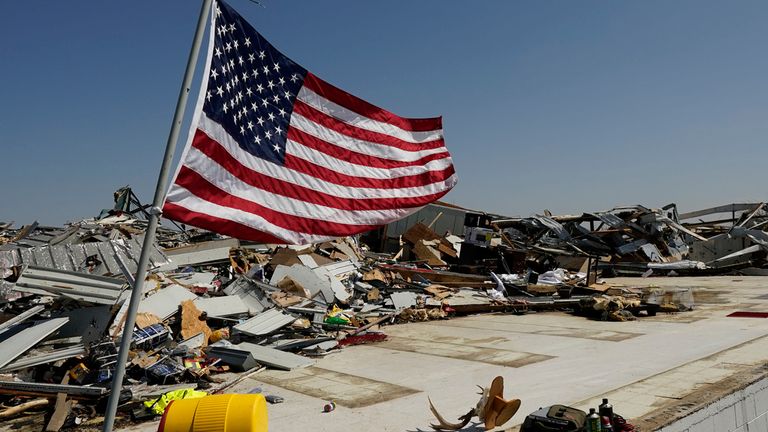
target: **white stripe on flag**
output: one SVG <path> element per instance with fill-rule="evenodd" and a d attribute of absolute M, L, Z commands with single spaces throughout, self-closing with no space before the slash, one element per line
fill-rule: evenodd
<path fill-rule="evenodd" d="M 383 218 L 399 219 L 413 213 L 414 208 L 405 208 L 382 210 L 355 211 L 343 210 L 303 201 L 266 191 L 244 182 L 193 147 L 189 152 L 185 166 L 194 171 L 214 185 L 232 195 L 272 209 L 279 212 L 296 216 L 351 225 L 378 225 Z"/>
<path fill-rule="evenodd" d="M 167 202 L 183 207 L 190 211 L 194 212 L 203 213 L 211 216 L 236 222 L 260 231 L 269 233 L 281 238 L 290 243 L 301 244 L 326 241 L 335 238 L 330 236 L 317 236 L 285 229 L 269 222 L 259 215 L 228 207 L 220 206 L 200 198 L 195 195 L 181 186 L 175 185 L 168 196 Z"/>
<path fill-rule="evenodd" d="M 389 169 L 377 168 L 355 164 L 335 158 L 324 153 L 291 140 L 286 140 L 286 153 L 300 158 L 310 162 L 343 174 L 357 177 L 381 179 L 386 179 L 423 174 L 432 171 L 438 171 L 450 167 L 452 164 L 449 157 L 432 161 L 422 165 L 408 166 Z"/>
<path fill-rule="evenodd" d="M 374 132 L 386 134 L 412 143 L 420 143 L 437 140 L 442 137 L 442 129 L 434 131 L 419 132 L 407 131 L 391 124 L 382 122 L 368 118 L 335 103 L 319 95 L 306 87 L 302 87 L 298 94 L 298 99 L 318 110 L 347 123 L 354 126 Z"/>
<path fill-rule="evenodd" d="M 295 128 L 331 144 L 356 152 L 384 159 L 407 162 L 414 161 L 433 154 L 447 152 L 447 150 L 444 146 L 432 149 L 428 149 L 417 151 L 407 151 L 390 145 L 367 141 L 345 135 L 314 122 L 299 114 L 293 113 L 291 116 L 290 127 Z M 343 147 L 338 145 L 337 143 L 343 143 Z"/>
<path fill-rule="evenodd" d="M 217 142 L 235 159 L 248 168 L 273 178 L 305 187 L 342 198 L 355 198 L 359 199 L 372 198 L 413 198 L 440 193 L 450 189 L 455 185 L 457 178 L 455 174 L 445 180 L 417 187 L 385 189 L 381 188 L 364 188 L 346 187 L 325 181 L 319 178 L 292 170 L 254 156 L 241 148 L 237 143 L 222 127 L 202 113 L 200 120 L 198 124 L 200 129 Z"/>

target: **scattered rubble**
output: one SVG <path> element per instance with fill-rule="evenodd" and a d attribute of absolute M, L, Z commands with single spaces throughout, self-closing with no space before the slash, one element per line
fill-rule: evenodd
<path fill-rule="evenodd" d="M 107 398 L 130 296 L 142 296 L 119 410 L 126 420 L 141 421 L 159 414 L 154 403 L 172 391 L 221 393 L 243 377 L 268 367 L 288 370 L 313 364 L 315 359 L 357 344 L 382 342 L 388 338 L 380 326 L 396 323 L 441 320 L 464 314 L 499 312 L 520 314 L 563 309 L 599 320 L 625 321 L 659 313 L 686 311 L 694 307 L 691 291 L 618 286 L 605 281 L 610 275 L 696 274 L 750 268 L 755 272 L 766 266 L 768 212 L 765 205 L 737 205 L 678 215 L 674 204 L 657 211 L 637 205 L 575 216 L 540 215 L 528 218 L 497 218 L 467 212 L 463 236 L 437 234 L 430 225 L 418 221 L 403 233 L 396 253 L 374 250 L 354 237 L 303 247 L 249 243 L 180 227 L 159 229 L 150 262 L 151 270 L 142 293 L 131 292 L 145 227 L 146 208 L 127 187 L 115 192 L 116 207 L 98 216 L 62 227 L 46 227 L 35 223 L 15 229 L 12 223 L 0 223 L 0 396 L 11 409 L 0 412 L 0 418 L 8 418 L 30 410 L 48 409 L 52 414 L 47 431 L 71 427 L 93 419 Z M 730 219 L 692 220 L 724 211 L 732 212 Z"/>
<path fill-rule="evenodd" d="M 722 274 L 746 268 L 759 268 L 767 266 L 768 234 L 762 230 L 768 223 L 768 209 L 764 203 L 751 204 L 734 204 L 679 215 L 675 204 L 671 204 L 659 209 L 651 209 L 641 206 L 620 207 L 607 211 L 574 215 L 554 216 L 548 213 L 529 218 L 497 219 L 485 222 L 496 231 L 508 249 L 520 251 L 525 258 L 524 266 L 540 273 L 550 270 L 557 264 L 569 270 L 586 272 L 587 268 L 598 270 L 602 276 L 622 275 L 647 277 L 652 274 L 667 275 L 701 275 Z M 723 212 L 728 212 L 731 218 L 718 218 Z M 704 221 L 703 216 L 715 218 Z"/>

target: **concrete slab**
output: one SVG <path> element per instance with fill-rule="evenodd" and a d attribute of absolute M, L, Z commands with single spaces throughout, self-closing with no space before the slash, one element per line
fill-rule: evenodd
<path fill-rule="evenodd" d="M 478 362 L 509 367 L 519 367 L 553 358 L 551 356 L 491 348 L 482 346 L 483 340 L 474 341 L 463 338 L 452 338 L 448 341 L 441 342 L 401 337 L 389 337 L 386 341 L 378 345 L 381 348 L 392 350 L 416 353 L 433 356 Z"/>
<path fill-rule="evenodd" d="M 260 382 L 276 386 L 326 401 L 334 401 L 337 405 L 348 408 L 361 408 L 414 394 L 420 391 L 398 385 L 316 367 L 310 367 L 291 371 L 283 371 L 269 370 L 259 374 L 258 378 Z"/>
<path fill-rule="evenodd" d="M 455 319 L 383 327 L 392 340 L 382 343 L 347 347 L 338 352 L 319 359 L 313 367 L 289 373 L 263 372 L 241 382 L 232 392 L 246 392 L 256 387 L 285 398 L 285 403 L 269 406 L 270 429 L 283 432 L 334 431 L 340 428 L 385 431 L 426 431 L 433 420 L 426 401 L 429 395 L 446 418 L 454 420 L 478 401 L 477 385 L 487 386 L 496 375 L 505 377 L 505 397 L 522 399 L 521 409 L 504 427 L 514 431 L 527 414 L 543 406 L 560 403 L 581 408 L 596 407 L 601 397 L 608 397 L 620 415 L 657 426 L 680 409 L 676 404 L 728 382 L 732 377 L 768 362 L 768 320 L 725 317 L 735 310 L 768 310 L 768 300 L 754 298 L 764 293 L 768 277 L 708 277 L 686 278 L 613 279 L 609 282 L 628 286 L 649 285 L 693 288 L 697 303 L 694 311 L 677 314 L 662 314 L 629 322 L 599 322 L 559 312 L 522 315 L 478 315 Z M 322 413 L 322 408 L 330 397 L 345 400 L 334 412 Z M 157 422 L 136 426 L 133 430 L 156 430 Z M 531 355 L 540 361 L 515 363 Z"/>

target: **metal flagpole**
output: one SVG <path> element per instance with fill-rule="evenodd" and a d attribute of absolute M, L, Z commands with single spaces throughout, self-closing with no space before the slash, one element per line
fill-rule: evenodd
<path fill-rule="evenodd" d="M 203 0 L 197 27 L 187 64 L 182 86 L 179 95 L 171 129 L 169 135 L 157 183 L 147 229 L 143 244 L 129 306 L 124 325 L 116 366 L 112 379 L 111 392 L 104 419 L 103 432 L 110 432 L 113 428 L 129 350 L 132 339 L 136 316 L 148 269 L 149 254 L 155 239 L 156 231 L 161 214 L 161 209 L 167 184 L 168 173 L 175 151 L 176 144 L 183 118 L 196 63 L 203 37 L 208 14 L 213 0 Z"/>

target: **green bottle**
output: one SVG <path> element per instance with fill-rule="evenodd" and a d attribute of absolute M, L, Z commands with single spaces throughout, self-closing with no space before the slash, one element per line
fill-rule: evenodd
<path fill-rule="evenodd" d="M 586 427 L 585 432 L 602 432 L 601 420 L 599 416 L 594 408 L 590 408 L 589 414 L 586 418 Z"/>

